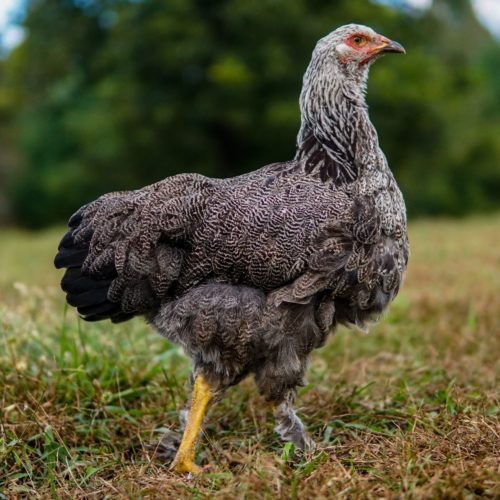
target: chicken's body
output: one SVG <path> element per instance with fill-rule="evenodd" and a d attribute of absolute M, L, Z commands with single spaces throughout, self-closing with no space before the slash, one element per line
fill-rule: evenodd
<path fill-rule="evenodd" d="M 164 337 L 183 346 L 194 362 L 194 376 L 200 376 L 216 394 L 253 372 L 260 392 L 277 406 L 278 432 L 303 450 L 311 442 L 291 407 L 296 385 L 301 385 L 310 352 L 321 345 L 338 323 L 364 327 L 366 321 L 376 319 L 398 292 L 409 256 L 404 201 L 380 148 L 364 102 L 363 86 L 368 70 L 364 68 L 359 81 L 347 75 L 327 81 L 322 67 L 327 37 L 319 42 L 305 78 L 301 98 L 302 122 L 296 157 L 291 162 L 273 164 L 232 179 L 211 179 L 195 174 L 181 174 L 137 191 L 108 194 L 81 209 L 70 221 L 70 230 L 61 243 L 55 265 L 68 268 L 62 284 L 70 302 L 86 319 L 122 321 L 134 315 L 143 315 Z M 359 32 L 362 27 L 351 25 L 340 29 Z"/>

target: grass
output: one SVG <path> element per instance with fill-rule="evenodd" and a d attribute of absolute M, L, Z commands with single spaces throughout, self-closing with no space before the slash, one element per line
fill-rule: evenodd
<path fill-rule="evenodd" d="M 411 227 L 412 257 L 404 289 L 381 324 L 367 335 L 341 330 L 312 359 L 308 385 L 301 390 L 297 405 L 318 445 L 317 452 L 299 461 L 290 460 L 290 447 L 282 444 L 274 433 L 270 409 L 256 394 L 251 379 L 230 390 L 208 417 L 197 461 L 211 465 L 209 472 L 194 480 L 177 476 L 147 457 L 143 446 L 158 439 L 167 428 L 177 428 L 177 411 L 186 402 L 189 363 L 179 350 L 151 332 L 139 319 L 120 326 L 80 323 L 73 310 L 67 310 L 57 284 L 61 275 L 50 265 L 61 229 L 35 234 L 1 230 L 0 249 L 0 491 L 5 497 L 138 498 L 205 497 L 228 498 L 451 498 L 500 497 L 499 376 L 500 256 L 499 215 L 455 221 L 415 222 Z"/>

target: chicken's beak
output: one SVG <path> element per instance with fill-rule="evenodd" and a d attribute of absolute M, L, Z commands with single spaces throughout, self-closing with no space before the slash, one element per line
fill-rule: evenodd
<path fill-rule="evenodd" d="M 374 54 L 385 53 L 398 53 L 407 54 L 403 46 L 397 42 L 389 39 L 385 37 L 381 37 L 381 44 L 372 50 Z"/>

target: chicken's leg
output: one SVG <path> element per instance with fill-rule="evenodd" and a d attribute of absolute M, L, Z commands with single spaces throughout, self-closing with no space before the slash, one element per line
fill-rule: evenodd
<path fill-rule="evenodd" d="M 296 448 L 303 452 L 306 452 L 314 449 L 314 443 L 306 431 L 302 422 L 295 412 L 292 405 L 295 397 L 295 390 L 289 390 L 282 401 L 278 405 L 274 407 L 274 412 L 277 423 L 275 430 L 281 437 L 285 441 L 292 442 Z"/>
<path fill-rule="evenodd" d="M 213 396 L 211 388 L 201 375 L 197 375 L 194 383 L 191 401 L 191 407 L 188 415 L 188 419 L 180 446 L 170 468 L 178 472 L 187 472 L 195 474 L 199 473 L 202 469 L 194 463 L 196 444 L 202 422 L 206 412 L 209 403 Z"/>

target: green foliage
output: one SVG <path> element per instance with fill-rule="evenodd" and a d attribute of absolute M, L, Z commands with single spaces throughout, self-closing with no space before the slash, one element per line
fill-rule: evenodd
<path fill-rule="evenodd" d="M 500 55 L 500 46 L 476 21 L 468 1 L 435 0 L 433 8 L 424 15 L 389 8 L 365 0 L 295 1 L 275 0 L 202 2 L 198 0 L 140 1 L 118 0 L 29 0 L 25 22 L 28 37 L 0 66 L 0 120 L 11 132 L 5 146 L 19 150 L 20 166 L 12 175 L 8 196 L 18 221 L 36 227 L 63 220 L 80 205 L 107 191 L 136 188 L 182 171 L 195 171 L 214 176 L 233 176 L 271 162 L 292 158 L 299 124 L 298 96 L 304 71 L 316 40 L 340 24 L 353 21 L 367 24 L 406 45 L 408 57 L 388 58 L 373 68 L 368 97 L 373 118 L 386 153 L 405 194 L 411 215 L 457 213 L 498 208 L 500 181 L 500 75 L 497 62 Z"/>

